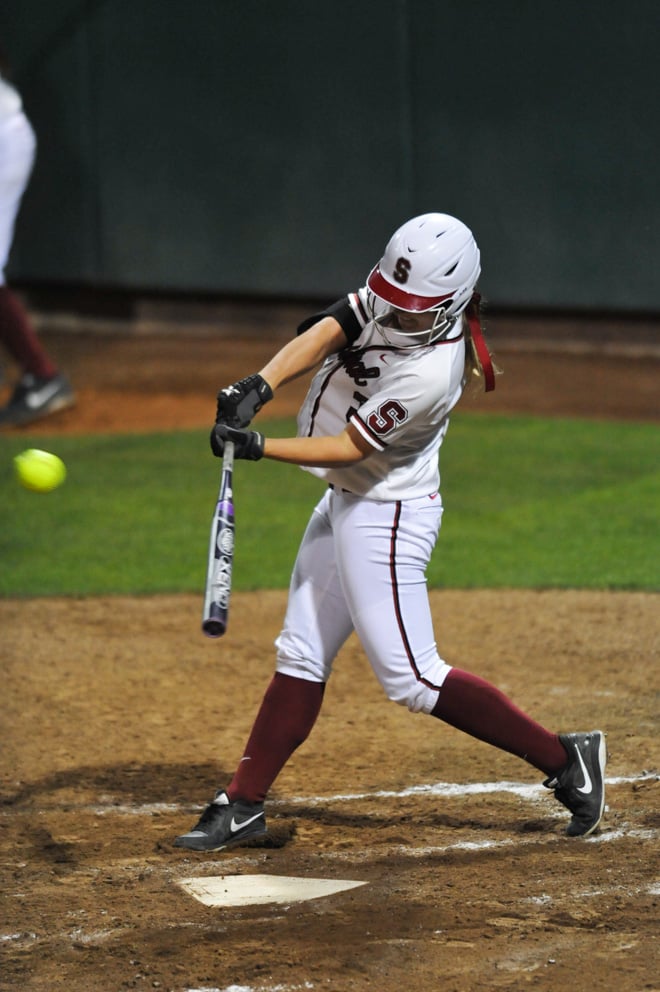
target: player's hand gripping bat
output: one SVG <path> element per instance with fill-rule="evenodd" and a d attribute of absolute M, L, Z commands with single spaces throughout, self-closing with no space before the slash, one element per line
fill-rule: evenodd
<path fill-rule="evenodd" d="M 217 502 L 211 525 L 202 625 L 202 630 L 208 637 L 217 638 L 223 635 L 227 629 L 232 577 L 234 538 L 234 513 L 232 483 L 234 452 L 234 443 L 228 439 L 224 445 L 221 477 Z"/>

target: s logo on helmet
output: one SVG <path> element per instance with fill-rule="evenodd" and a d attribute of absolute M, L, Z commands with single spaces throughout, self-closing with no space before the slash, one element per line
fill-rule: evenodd
<path fill-rule="evenodd" d="M 405 284 L 408 280 L 411 267 L 411 262 L 407 259 L 403 257 L 399 257 L 394 268 L 393 277 L 398 283 Z"/>

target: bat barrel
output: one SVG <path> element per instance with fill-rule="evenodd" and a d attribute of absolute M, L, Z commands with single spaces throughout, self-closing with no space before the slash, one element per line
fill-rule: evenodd
<path fill-rule="evenodd" d="M 232 487 L 232 477 L 234 446 L 232 442 L 227 442 L 224 455 L 218 499 L 212 521 L 210 537 L 202 623 L 202 633 L 211 638 L 217 638 L 224 635 L 227 628 L 231 590 L 234 540 L 234 513 Z"/>

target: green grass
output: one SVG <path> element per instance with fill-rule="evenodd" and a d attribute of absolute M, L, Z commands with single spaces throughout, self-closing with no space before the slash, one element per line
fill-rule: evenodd
<path fill-rule="evenodd" d="M 655 425 L 644 425 L 530 418 L 480 418 L 461 416 L 452 424 L 441 457 L 445 511 L 441 534 L 429 572 L 430 583 L 465 587 L 560 587 L 654 589 L 660 588 L 660 547 L 658 521 L 660 506 L 660 435 Z"/>
<path fill-rule="evenodd" d="M 440 537 L 429 571 L 429 584 L 456 587 L 561 587 L 655 589 L 659 587 L 658 509 L 660 505 L 660 439 L 654 425 L 460 415 L 455 415 L 441 457 L 445 511 Z M 53 437 L 7 435 L 0 439 L 0 596 L 84 595 L 110 593 L 200 592 L 203 587 L 210 519 L 215 503 L 220 465 L 210 454 L 206 431 L 153 435 Z M 235 474 L 237 542 L 234 589 L 286 587 L 300 535 L 324 484 L 295 467 L 266 462 L 237 464 Z M 12 456 L 28 446 L 56 451 L 67 463 L 68 477 L 63 487 L 48 495 L 38 495 L 21 490 L 13 477 Z M 286 434 L 294 430 L 291 420 L 263 423 L 269 433 Z"/>

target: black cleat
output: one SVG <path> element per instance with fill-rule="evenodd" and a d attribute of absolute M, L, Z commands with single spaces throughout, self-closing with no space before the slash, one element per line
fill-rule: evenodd
<path fill-rule="evenodd" d="M 565 832 L 570 836 L 588 836 L 596 830 L 602 818 L 605 799 L 604 776 L 606 761 L 606 750 L 605 737 L 602 731 L 593 731 L 588 733 L 559 734 L 559 738 L 568 753 L 569 759 L 565 767 L 557 775 L 544 781 L 544 786 L 554 791 L 555 796 L 573 815 Z"/>
<path fill-rule="evenodd" d="M 198 822 L 192 830 L 175 838 L 174 846 L 200 851 L 217 851 L 240 842 L 266 833 L 266 827 L 263 803 L 249 803 L 241 800 L 231 801 L 226 792 L 221 790 L 216 795 L 213 801 L 207 806 Z"/>
<path fill-rule="evenodd" d="M 25 373 L 16 386 L 7 405 L 0 409 L 0 426 L 18 426 L 30 423 L 74 405 L 75 397 L 70 384 L 66 377 L 60 374 L 48 379 L 38 378 L 30 373 Z"/>

